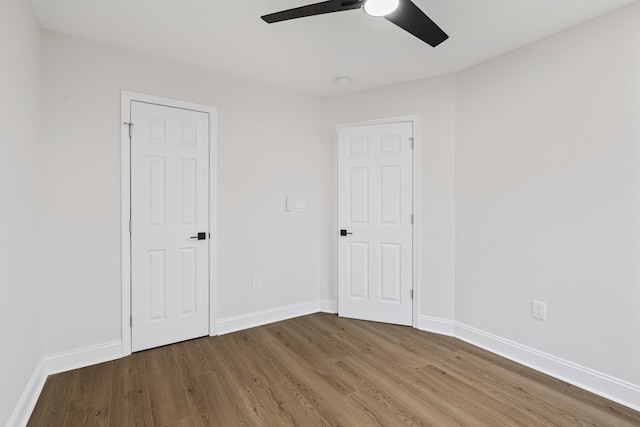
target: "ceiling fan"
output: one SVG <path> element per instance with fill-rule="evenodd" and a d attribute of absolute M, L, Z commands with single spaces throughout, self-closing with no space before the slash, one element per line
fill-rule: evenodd
<path fill-rule="evenodd" d="M 330 0 L 265 15 L 261 17 L 266 23 L 273 23 L 310 16 L 356 9 L 363 7 L 365 12 L 372 16 L 381 16 L 430 45 L 435 47 L 447 39 L 448 35 L 433 21 L 427 16 L 410 0 Z"/>

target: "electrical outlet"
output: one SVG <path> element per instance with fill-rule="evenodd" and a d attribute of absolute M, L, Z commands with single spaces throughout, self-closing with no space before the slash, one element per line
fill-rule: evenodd
<path fill-rule="evenodd" d="M 533 300 L 532 303 L 532 312 L 531 314 L 533 318 L 541 320 L 546 321 L 547 314 L 547 310 L 546 303 L 539 301 Z"/>
<path fill-rule="evenodd" d="M 252 288 L 255 289 L 260 288 L 261 286 L 261 280 L 260 276 L 256 275 L 253 275 L 252 282 Z"/>

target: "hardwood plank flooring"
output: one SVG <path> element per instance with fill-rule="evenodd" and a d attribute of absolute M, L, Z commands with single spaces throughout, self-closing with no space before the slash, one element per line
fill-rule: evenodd
<path fill-rule="evenodd" d="M 71 398 L 72 389 L 75 382 L 75 378 L 77 374 L 78 370 L 74 370 L 61 374 L 53 375 L 48 378 L 43 388 L 35 409 L 30 418 L 29 425 L 41 427 L 48 427 L 63 426 Z"/>
<path fill-rule="evenodd" d="M 109 427 L 127 426 L 139 427 L 152 425 L 147 376 L 143 353 L 138 353 L 112 362 L 113 366 L 111 382 L 110 413 L 118 415 L 109 418 Z"/>
<path fill-rule="evenodd" d="M 99 427 L 312 426 L 576 426 L 640 426 L 640 413 L 458 340 L 399 326 L 345 319 L 329 314 L 315 314 L 223 336 L 202 338 L 133 354 L 129 357 L 52 376 L 48 378 L 28 425 L 34 427 Z"/>

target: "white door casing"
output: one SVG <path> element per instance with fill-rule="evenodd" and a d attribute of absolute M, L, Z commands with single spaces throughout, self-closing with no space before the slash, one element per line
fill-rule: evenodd
<path fill-rule="evenodd" d="M 412 228 L 413 202 L 413 122 L 390 123 L 340 128 L 337 135 L 338 164 L 338 310 L 340 316 L 405 325 L 413 325 L 413 232 Z M 347 235 L 340 235 L 340 230 L 346 230 Z"/>
<path fill-rule="evenodd" d="M 208 113 L 141 102 L 131 101 L 131 276 L 132 352 L 207 335 L 209 331 L 209 119 Z M 197 240 L 198 233 L 205 233 L 203 240 Z"/>

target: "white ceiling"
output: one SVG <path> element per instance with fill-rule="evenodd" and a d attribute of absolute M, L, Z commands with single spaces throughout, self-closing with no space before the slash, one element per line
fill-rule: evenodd
<path fill-rule="evenodd" d="M 78 37 L 245 77 L 312 94 L 323 96 L 387 85 L 455 72 L 596 17 L 638 0 L 412 0 L 451 37 L 435 49 L 382 18 L 371 18 L 360 9 L 271 24 L 267 24 L 260 19 L 261 15 L 316 2 L 309 0 L 29 0 L 43 28 Z M 353 81 L 348 86 L 336 87 L 334 78 L 347 75 Z"/>

